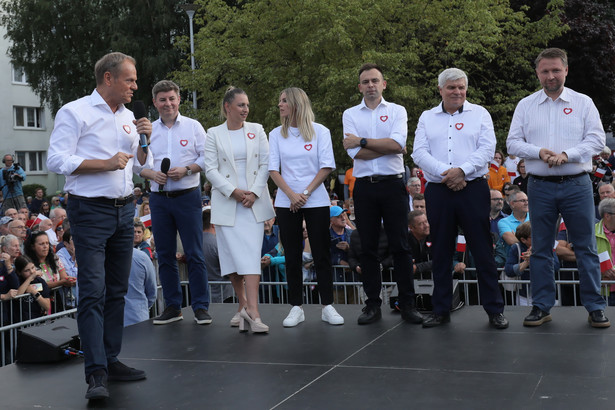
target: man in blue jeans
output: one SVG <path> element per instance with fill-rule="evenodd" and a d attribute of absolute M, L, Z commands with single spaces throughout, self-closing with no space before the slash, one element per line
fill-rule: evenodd
<path fill-rule="evenodd" d="M 134 204 L 132 175 L 140 172 L 147 155 L 139 145 L 139 134 L 151 135 L 151 123 L 145 117 L 135 121 L 134 114 L 123 105 L 129 103 L 137 86 L 136 62 L 133 58 L 121 53 L 116 52 L 105 55 L 95 64 L 96 88 L 92 94 L 67 104 L 58 111 L 50 141 L 47 163 L 48 170 L 66 176 L 65 191 L 69 193 L 68 212 L 79 271 L 78 282 L 79 289 L 78 326 L 85 359 L 85 377 L 89 385 L 85 398 L 90 399 L 101 399 L 109 397 L 107 381 L 128 381 L 145 379 L 145 372 L 123 365 L 117 358 L 121 349 L 124 312 L 124 297 L 127 291 L 132 257 Z"/>
<path fill-rule="evenodd" d="M 600 153 L 605 144 L 605 135 L 598 111 L 591 98 L 563 86 L 568 72 L 567 55 L 562 49 L 550 48 L 541 52 L 536 60 L 536 74 L 543 88 L 520 101 L 514 113 L 507 141 L 508 153 L 525 159 L 526 171 L 530 174 L 528 182 L 529 211 L 532 216 L 532 257 L 530 263 L 533 306 L 531 313 L 524 319 L 523 326 L 539 326 L 551 320 L 550 310 L 554 306 L 556 289 L 554 279 L 552 250 L 555 239 L 558 216 L 562 216 L 574 247 L 580 282 L 581 301 L 589 313 L 588 320 L 591 326 L 601 328 L 609 327 L 610 323 L 604 312 L 606 302 L 600 294 L 601 275 L 594 231 L 594 208 L 592 186 L 588 172 L 592 171 L 592 156 Z"/>
<path fill-rule="evenodd" d="M 204 167 L 204 147 L 206 135 L 205 131 L 199 122 L 181 115 L 178 110 L 180 102 L 179 87 L 172 81 L 164 80 L 157 83 L 152 90 L 154 104 L 161 117 L 153 123 L 150 149 L 152 154 L 148 159 L 147 169 L 142 170 L 141 176 L 152 179 L 150 202 L 153 233 L 156 240 L 160 279 L 166 306 L 164 312 L 153 320 L 153 324 L 162 325 L 183 319 L 181 308 L 182 304 L 182 293 L 176 256 L 177 246 L 177 233 L 179 232 L 187 262 L 191 301 L 194 317 L 197 324 L 210 324 L 212 319 L 208 312 L 210 301 L 207 276 L 202 244 L 202 216 L 200 187 L 200 172 Z M 161 164 L 166 157 L 170 161 L 170 166 L 167 173 L 161 172 Z"/>

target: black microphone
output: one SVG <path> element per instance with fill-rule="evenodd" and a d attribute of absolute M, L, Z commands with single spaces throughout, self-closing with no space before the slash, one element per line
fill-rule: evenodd
<path fill-rule="evenodd" d="M 161 173 L 162 171 L 165 175 L 168 173 L 170 166 L 170 159 L 168 158 L 163 158 L 162 162 L 161 163 Z M 163 192 L 164 190 L 164 184 L 160 184 L 159 187 L 159 192 Z"/>
<path fill-rule="evenodd" d="M 135 100 L 133 104 L 133 113 L 136 119 L 138 120 L 146 116 L 146 111 L 145 106 L 143 101 L 139 100 Z M 144 153 L 147 154 L 148 147 L 147 142 L 147 138 L 146 134 L 140 134 L 140 145 L 142 148 Z"/>

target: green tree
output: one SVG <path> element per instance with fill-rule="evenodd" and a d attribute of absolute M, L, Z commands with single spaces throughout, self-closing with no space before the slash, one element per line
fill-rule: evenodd
<path fill-rule="evenodd" d="M 415 126 L 422 111 L 436 105 L 440 99 L 437 90 L 437 75 L 444 68 L 455 66 L 465 70 L 470 78 L 469 100 L 487 106 L 493 115 L 499 140 L 503 144 L 516 102 L 536 88 L 531 63 L 538 50 L 564 31 L 559 16 L 562 0 L 554 0 L 549 3 L 549 12 L 532 22 L 523 11 L 513 11 L 506 0 L 338 0 L 258 0 L 231 7 L 223 0 L 202 0 L 196 23 L 202 27 L 196 35 L 195 54 L 199 67 L 193 75 L 187 65 L 174 76 L 184 87 L 198 89 L 199 109 L 195 115 L 208 127 L 218 124 L 219 103 L 227 86 L 231 84 L 245 89 L 251 101 L 250 120 L 260 122 L 269 130 L 279 125 L 277 105 L 279 92 L 287 86 L 302 87 L 311 98 L 317 120 L 331 129 L 337 162 L 340 168 L 350 164 L 350 160 L 343 150 L 341 117 L 343 110 L 361 101 L 357 88 L 359 65 L 370 60 L 384 67 L 388 85 L 384 98 L 406 106 L 409 116 L 409 148 L 412 143 Z"/>
<path fill-rule="evenodd" d="M 3 14 L 1 22 L 6 28 L 11 44 L 7 52 L 14 65 L 23 67 L 31 86 L 43 102 L 50 105 L 53 115 L 65 103 L 91 93 L 95 86 L 93 70 L 95 62 L 106 53 L 113 51 L 121 51 L 136 58 L 139 78 L 139 88 L 134 98 L 151 101 L 151 88 L 156 81 L 166 78 L 168 73 L 179 68 L 182 56 L 179 48 L 174 47 L 174 37 L 184 35 L 188 29 L 187 17 L 174 1 L 164 0 L 136 0 L 130 1 L 108 0 L 81 0 L 77 2 L 70 0 L 5 0 L 0 4 Z"/>

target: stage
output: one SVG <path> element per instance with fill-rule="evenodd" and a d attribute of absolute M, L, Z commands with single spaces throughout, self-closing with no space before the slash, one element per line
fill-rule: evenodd
<path fill-rule="evenodd" d="M 0 368 L 2 384 L 1 409 L 55 408 L 60 409 L 78 409 L 90 407 L 122 409 L 420 409 L 612 409 L 615 405 L 615 334 L 615 310 L 606 310 L 614 326 L 607 329 L 594 329 L 587 324 L 587 312 L 582 307 L 561 307 L 552 309 L 553 321 L 537 328 L 524 328 L 521 323 L 529 308 L 510 307 L 505 313 L 512 325 L 506 331 L 489 328 L 486 314 L 479 306 L 465 307 L 452 314 L 451 323 L 437 328 L 426 329 L 403 322 L 398 314 L 383 308 L 383 319 L 376 324 L 360 326 L 355 323 L 362 307 L 355 305 L 336 305 L 346 322 L 344 326 L 332 326 L 321 321 L 319 305 L 304 305 L 306 321 L 295 328 L 283 328 L 281 324 L 289 309 L 282 305 L 261 305 L 261 315 L 270 328 L 269 335 L 242 333 L 228 324 L 236 309 L 235 305 L 213 304 L 209 310 L 215 321 L 209 326 L 195 325 L 191 309 L 184 309 L 184 321 L 156 327 L 150 321 L 126 328 L 121 360 L 131 366 L 146 370 L 148 377 L 145 381 L 109 384 L 111 399 L 89 403 L 83 398 L 87 387 L 84 380 L 82 360 L 78 358 L 55 364 L 15 364 Z"/>

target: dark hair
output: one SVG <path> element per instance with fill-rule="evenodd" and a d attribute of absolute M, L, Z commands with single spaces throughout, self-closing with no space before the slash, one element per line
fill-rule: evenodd
<path fill-rule="evenodd" d="M 535 61 L 535 67 L 537 68 L 539 63 L 542 59 L 546 59 L 559 58 L 562 62 L 565 67 L 568 66 L 567 54 L 564 50 L 557 48 L 547 48 L 541 52 L 538 56 Z"/>
<path fill-rule="evenodd" d="M 240 88 L 237 88 L 233 86 L 229 86 L 226 91 L 222 100 L 221 107 L 221 111 L 220 115 L 221 119 L 226 119 L 227 117 L 225 106 L 226 103 L 231 104 L 234 100 L 236 96 L 242 94 L 246 94 L 245 91 Z"/>
<path fill-rule="evenodd" d="M 414 200 L 423 200 L 425 199 L 424 194 L 419 193 L 412 196 L 414 202 Z"/>
<path fill-rule="evenodd" d="M 17 272 L 18 273 L 22 272 L 29 263 L 35 263 L 29 257 L 25 255 L 21 255 L 15 259 L 15 268 Z"/>
<path fill-rule="evenodd" d="M 374 63 L 366 63 L 362 65 L 359 70 L 359 78 L 363 72 L 366 71 L 374 69 L 378 70 L 381 74 L 383 77 L 383 72 L 380 66 Z"/>
<path fill-rule="evenodd" d="M 425 215 L 425 212 L 421 210 L 414 210 L 408 213 L 408 225 L 410 226 L 414 224 L 414 220 L 418 217 L 422 215 Z"/>
<path fill-rule="evenodd" d="M 24 241 L 24 250 L 26 255 L 33 261 L 35 265 L 40 267 L 39 260 L 34 249 L 34 246 L 37 238 L 43 235 L 47 236 L 46 232 L 42 231 L 33 231 L 28 238 Z M 47 254 L 43 263 L 47 264 L 54 274 L 58 272 L 58 267 L 56 261 L 55 253 L 50 243 L 48 255 Z"/>
<path fill-rule="evenodd" d="M 95 71 L 96 84 L 99 85 L 104 82 L 104 74 L 109 71 L 115 79 L 119 74 L 121 65 L 127 60 L 131 63 L 136 66 L 136 60 L 132 57 L 122 53 L 118 52 L 113 52 L 107 54 L 100 59 L 96 62 L 94 71 Z"/>
<path fill-rule="evenodd" d="M 157 94 L 161 92 L 165 92 L 174 91 L 179 95 L 180 90 L 178 85 L 172 81 L 168 80 L 162 80 L 157 83 L 154 86 L 152 90 L 152 96 L 155 100 L 157 95 Z M 141 187 L 135 186 L 135 188 L 139 188 Z"/>
<path fill-rule="evenodd" d="M 520 239 L 527 239 L 531 237 L 531 229 L 530 220 L 519 225 L 516 229 L 515 233 L 515 237 L 520 241 L 522 240 Z"/>
<path fill-rule="evenodd" d="M 72 236 L 70 232 L 70 229 L 65 229 L 63 234 L 62 237 L 62 241 L 67 243 L 70 242 Z"/>
<path fill-rule="evenodd" d="M 203 229 L 210 229 L 211 225 L 211 210 L 209 209 L 205 209 L 204 211 L 203 209 L 202 215 Z"/>

